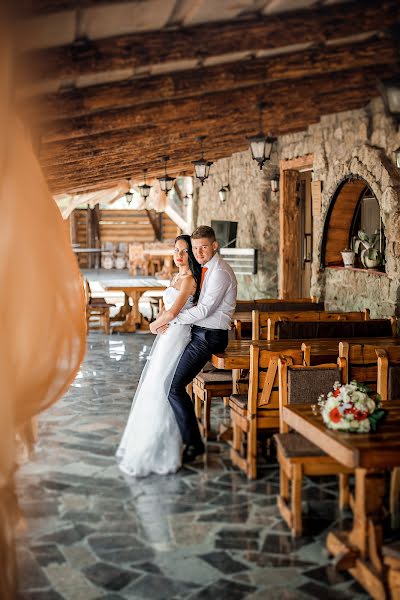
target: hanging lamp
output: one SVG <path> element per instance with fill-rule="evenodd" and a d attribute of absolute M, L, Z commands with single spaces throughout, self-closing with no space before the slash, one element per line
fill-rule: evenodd
<path fill-rule="evenodd" d="M 208 161 L 204 158 L 203 142 L 207 137 L 203 135 L 196 137 L 196 140 L 200 142 L 201 148 L 201 158 L 191 162 L 194 166 L 196 178 L 201 182 L 201 185 L 203 185 L 205 180 L 207 179 L 209 175 L 210 168 L 214 162 Z"/>
<path fill-rule="evenodd" d="M 259 102 L 257 106 L 259 113 L 259 132 L 254 136 L 248 138 L 253 159 L 258 163 L 260 170 L 262 169 L 265 162 L 270 159 L 273 144 L 276 140 L 276 137 L 266 136 L 262 129 L 262 114 L 266 104 L 263 102 Z"/>
<path fill-rule="evenodd" d="M 153 186 L 151 186 L 146 183 L 146 178 L 147 168 L 143 170 L 143 176 L 144 182 L 143 184 L 138 186 L 139 191 L 142 198 L 147 199 L 150 193 L 151 187 Z"/>
<path fill-rule="evenodd" d="M 164 156 L 160 159 L 164 162 L 164 166 L 165 172 L 164 177 L 158 178 L 158 180 L 160 184 L 161 190 L 167 193 L 171 190 L 174 184 L 175 178 L 171 177 L 167 174 L 167 161 L 168 163 L 170 157 L 168 156 Z"/>

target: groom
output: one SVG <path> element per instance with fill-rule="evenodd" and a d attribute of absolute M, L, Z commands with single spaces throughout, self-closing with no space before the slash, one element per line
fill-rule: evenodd
<path fill-rule="evenodd" d="M 206 226 L 199 226 L 191 235 L 193 254 L 202 268 L 200 296 L 197 305 L 180 313 L 172 323 L 193 324 L 192 331 L 192 338 L 183 353 L 175 373 L 170 389 L 169 400 L 175 415 L 185 446 L 183 457 L 183 462 L 189 462 L 204 453 L 205 449 L 200 433 L 191 398 L 186 391 L 186 387 L 201 370 L 210 359 L 212 354 L 224 351 L 228 343 L 228 333 L 235 308 L 237 291 L 237 283 L 235 275 L 232 269 L 217 252 L 218 246 L 213 228 Z"/>

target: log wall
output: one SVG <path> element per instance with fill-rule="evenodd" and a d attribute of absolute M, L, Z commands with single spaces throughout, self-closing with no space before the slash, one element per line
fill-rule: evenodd
<path fill-rule="evenodd" d="M 127 243 L 134 242 L 138 243 L 156 242 L 156 235 L 146 210 L 106 210 L 99 210 L 100 246 L 106 242 L 111 242 L 115 244 L 122 242 Z M 71 236 L 71 243 L 75 243 L 84 248 L 88 247 L 87 209 L 75 209 L 69 220 L 73 222 L 73 228 L 69 222 L 68 227 L 70 232 L 74 232 L 73 240 Z M 161 241 L 168 243 L 181 233 L 179 227 L 169 218 L 167 214 L 162 213 L 161 218 Z M 80 267 L 86 268 L 88 265 L 88 255 L 83 253 L 77 255 Z"/>

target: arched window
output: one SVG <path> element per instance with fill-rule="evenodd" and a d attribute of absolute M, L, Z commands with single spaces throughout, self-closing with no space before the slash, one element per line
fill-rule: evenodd
<path fill-rule="evenodd" d="M 340 182 L 331 200 L 325 221 L 321 249 L 321 267 L 338 266 L 343 266 L 341 251 L 347 248 L 354 248 L 354 243 L 359 230 L 363 230 L 369 237 L 377 232 L 378 236 L 377 246 L 384 256 L 385 240 L 383 226 L 380 215 L 379 203 L 371 190 L 363 179 L 350 175 Z M 355 266 L 360 268 L 364 268 L 358 255 Z"/>

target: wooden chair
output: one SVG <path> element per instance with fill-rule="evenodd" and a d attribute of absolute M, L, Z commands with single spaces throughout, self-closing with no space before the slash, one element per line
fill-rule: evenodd
<path fill-rule="evenodd" d="M 384 559 L 384 563 L 388 570 L 387 577 L 387 581 L 391 600 L 400 600 L 400 542 L 398 541 L 383 546 L 382 551 Z"/>
<path fill-rule="evenodd" d="M 211 402 L 213 397 L 217 397 L 228 398 L 232 392 L 233 386 L 232 371 L 216 370 L 211 366 L 207 365 L 194 379 L 192 383 L 192 392 L 194 399 L 195 413 L 198 421 L 200 432 L 205 440 L 209 439 L 210 429 Z"/>
<path fill-rule="evenodd" d="M 341 372 L 336 364 L 308 367 L 301 367 L 291 364 L 290 359 L 282 358 L 278 362 L 279 385 L 280 433 L 274 436 L 280 468 L 280 490 L 278 498 L 278 505 L 281 515 L 294 535 L 299 537 L 302 533 L 302 484 L 303 476 L 317 476 L 338 474 L 340 485 L 339 503 L 341 508 L 349 504 L 348 475 L 352 470 L 343 466 L 299 434 L 294 432 L 289 433 L 288 425 L 284 422 L 283 407 L 292 404 L 305 403 L 310 404 L 316 402 L 320 394 L 330 391 L 335 381 L 341 380 Z"/>
<path fill-rule="evenodd" d="M 149 272 L 149 263 L 148 259 L 144 256 L 144 247 L 142 243 L 130 243 L 128 252 L 129 256 L 129 273 L 133 276 L 137 275 L 138 268 L 140 270 L 140 274 L 143 275 L 148 276 Z"/>
<path fill-rule="evenodd" d="M 104 328 L 106 334 L 110 334 L 110 307 L 116 305 L 107 303 L 104 298 L 92 298 L 89 282 L 85 279 L 84 284 L 86 304 L 86 316 L 87 330 Z"/>
<path fill-rule="evenodd" d="M 390 403 L 391 400 L 400 398 L 400 345 L 395 347 L 387 346 L 384 348 L 375 348 L 375 352 L 377 357 L 377 392 L 381 395 L 382 402 L 386 402 Z M 389 502 L 390 502 L 391 525 L 394 530 L 400 528 L 400 468 L 394 468 L 391 473 L 390 494 Z M 400 561 L 398 565 L 398 570 L 400 570 Z"/>
<path fill-rule="evenodd" d="M 372 390 L 377 391 L 377 366 L 378 358 L 375 351 L 375 346 L 364 344 L 346 342 L 339 342 L 339 354 L 338 363 L 342 371 L 342 379 L 343 383 L 347 383 L 352 380 L 367 384 Z"/>
<path fill-rule="evenodd" d="M 201 371 L 186 388 L 188 394 L 192 397 L 195 407 L 195 412 L 198 422 L 200 431 L 205 440 L 209 439 L 210 427 L 211 403 L 213 397 L 222 397 L 225 406 L 228 406 L 229 397 L 236 388 L 241 376 L 241 370 L 226 370 L 216 369 L 209 360 Z M 229 333 L 229 339 L 237 339 L 237 332 L 234 325 Z M 248 385 L 248 380 L 244 380 L 244 385 Z"/>
<path fill-rule="evenodd" d="M 364 344 L 348 342 L 339 342 L 339 365 L 342 370 L 342 379 L 345 384 L 354 379 L 355 380 L 367 384 L 372 390 L 376 391 L 380 394 L 383 401 L 400 397 L 400 340 L 398 345 L 388 345 L 384 347 L 378 347 L 371 339 L 371 344 Z"/>
<path fill-rule="evenodd" d="M 261 312 L 258 310 L 253 310 L 252 315 L 252 339 L 256 340 L 263 339 L 272 340 L 277 338 L 277 323 L 283 321 L 297 322 L 340 321 L 360 321 L 369 320 L 369 309 L 359 312 L 339 312 L 317 311 L 304 311 L 300 310 L 296 311 L 274 312 Z"/>
<path fill-rule="evenodd" d="M 302 365 L 304 361 L 304 353 L 298 349 L 288 350 L 283 353 L 260 349 L 257 345 L 250 345 L 250 377 L 248 394 L 232 394 L 229 399 L 230 415 L 233 428 L 233 440 L 231 446 L 230 457 L 233 463 L 246 473 L 249 480 L 257 477 L 257 433 L 261 430 L 269 430 L 273 433 L 279 429 L 278 360 L 281 355 L 289 356 L 294 364 Z"/>

